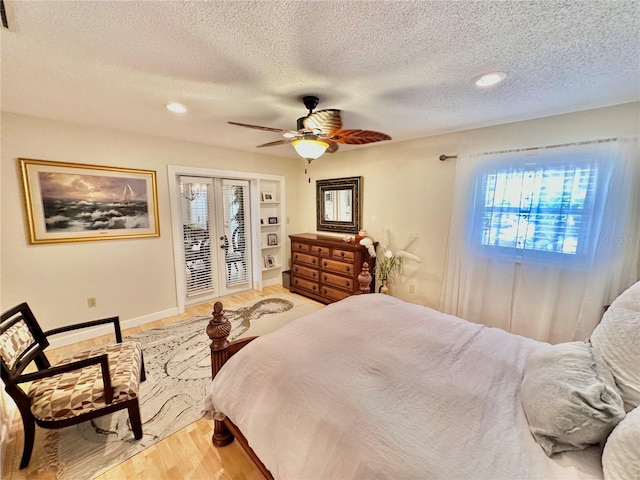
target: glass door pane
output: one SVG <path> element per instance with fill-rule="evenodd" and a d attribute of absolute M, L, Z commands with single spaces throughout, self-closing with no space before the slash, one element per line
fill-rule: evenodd
<path fill-rule="evenodd" d="M 218 226 L 220 233 L 221 247 L 219 257 L 220 264 L 225 266 L 224 277 L 221 281 L 223 295 L 250 289 L 252 276 L 251 271 L 251 240 L 249 207 L 249 181 L 223 179 L 221 183 L 221 211 L 218 216 Z"/>
<path fill-rule="evenodd" d="M 187 300 L 197 298 L 203 300 L 215 296 L 218 289 L 216 271 L 211 249 L 212 241 L 212 233 L 209 227 L 214 225 L 213 218 L 213 179 L 191 177 L 180 177 L 180 201 L 183 235 L 184 258 L 185 262 L 184 269 L 186 288 Z"/>

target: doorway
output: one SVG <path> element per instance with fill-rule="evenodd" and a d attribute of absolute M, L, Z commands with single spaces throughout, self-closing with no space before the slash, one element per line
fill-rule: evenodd
<path fill-rule="evenodd" d="M 252 285 L 250 190 L 249 182 L 245 180 L 192 176 L 178 176 L 178 201 L 182 232 L 182 252 L 184 276 L 184 303 L 188 305 L 202 302 L 214 298 L 251 289 Z"/>

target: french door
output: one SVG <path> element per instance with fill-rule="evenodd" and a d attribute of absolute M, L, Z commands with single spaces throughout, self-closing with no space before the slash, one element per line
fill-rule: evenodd
<path fill-rule="evenodd" d="M 184 278 L 186 299 L 184 304 L 191 304 L 250 289 L 252 276 L 249 186 L 249 181 L 202 177 L 179 176 L 179 201 L 183 235 Z"/>

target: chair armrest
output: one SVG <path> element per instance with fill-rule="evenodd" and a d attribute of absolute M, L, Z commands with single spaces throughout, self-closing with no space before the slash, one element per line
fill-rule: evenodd
<path fill-rule="evenodd" d="M 92 327 L 108 323 L 113 323 L 115 332 L 116 342 L 118 343 L 122 343 L 122 335 L 118 316 L 113 316 L 115 317 L 111 317 L 92 321 L 75 324 L 57 328 L 43 332 L 46 337 L 57 334 L 79 329 Z"/>
<path fill-rule="evenodd" d="M 18 384 L 55 376 L 60 374 L 87 367 L 91 365 L 100 364 L 105 394 L 105 403 L 110 404 L 113 399 L 113 389 L 111 385 L 110 373 L 109 372 L 108 354 L 103 354 L 95 357 L 92 357 L 52 367 L 32 373 L 24 374 L 20 375 L 16 381 L 11 383 Z"/>

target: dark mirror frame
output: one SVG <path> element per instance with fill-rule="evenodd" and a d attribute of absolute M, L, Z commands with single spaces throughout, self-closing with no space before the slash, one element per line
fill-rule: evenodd
<path fill-rule="evenodd" d="M 359 233 L 361 223 L 362 201 L 361 197 L 362 187 L 362 177 L 347 177 L 345 178 L 318 180 L 316 182 L 316 195 L 317 231 L 327 231 L 345 233 Z M 333 190 L 351 190 L 352 194 L 352 220 L 348 222 L 346 221 L 325 220 L 324 201 L 324 193 Z"/>

